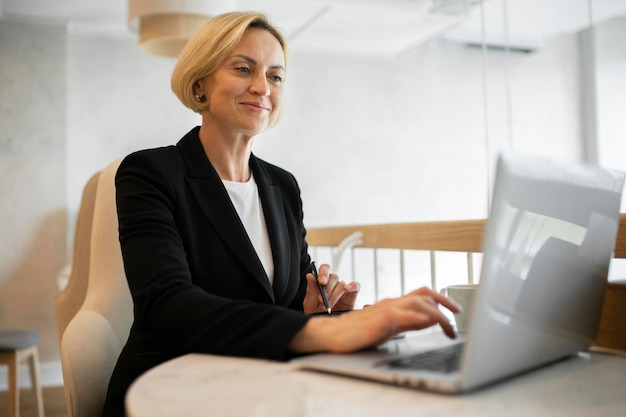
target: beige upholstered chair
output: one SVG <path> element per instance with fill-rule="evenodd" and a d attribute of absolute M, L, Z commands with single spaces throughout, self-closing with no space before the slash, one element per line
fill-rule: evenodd
<path fill-rule="evenodd" d="M 80 208 L 76 220 L 71 267 L 67 284 L 64 289 L 55 296 L 54 303 L 58 339 L 60 344 L 64 332 L 69 322 L 78 312 L 84 301 L 87 288 L 89 269 L 90 244 L 94 205 L 98 181 L 100 173 L 98 172 L 88 181 L 83 191 Z"/>
<path fill-rule="evenodd" d="M 68 324 L 61 341 L 61 352 L 68 416 L 77 417 L 93 417 L 101 414 L 109 379 L 120 352 L 127 339 L 132 321 L 132 301 L 124 273 L 118 236 L 118 226 L 115 201 L 115 190 L 114 179 L 120 160 L 107 166 L 101 173 L 98 180 L 93 216 L 88 284 L 84 302 L 81 308 Z"/>

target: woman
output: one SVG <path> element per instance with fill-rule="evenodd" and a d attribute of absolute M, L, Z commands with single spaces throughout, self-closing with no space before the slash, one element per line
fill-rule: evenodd
<path fill-rule="evenodd" d="M 449 336 L 454 337 L 453 329 L 438 308 L 438 303 L 456 313 L 457 307 L 445 297 L 424 288 L 399 298 L 381 301 L 365 309 L 336 316 L 311 316 L 326 309 L 317 282 L 325 287 L 332 310 L 352 310 L 360 285 L 341 281 L 326 265 L 321 265 L 317 280 L 311 272 L 298 185 L 291 174 L 255 157 L 250 150 L 254 136 L 273 126 L 280 115 L 286 68 L 284 38 L 261 14 L 237 12 L 214 17 L 192 38 L 182 52 L 172 77 L 172 89 L 184 105 L 202 114 L 202 125 L 191 130 L 174 146 L 137 152 L 124 158 L 116 177 L 119 230 L 125 269 L 134 304 L 134 324 L 110 381 L 104 416 L 123 416 L 123 397 L 130 383 L 145 371 L 171 358 L 192 352 L 286 360 L 298 354 L 321 351 L 346 352 L 376 345 L 407 329 L 420 329 L 438 323 Z"/>

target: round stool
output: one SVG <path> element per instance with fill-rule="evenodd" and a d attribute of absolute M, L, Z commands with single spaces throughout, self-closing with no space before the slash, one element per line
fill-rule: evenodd
<path fill-rule="evenodd" d="M 40 417 L 44 417 L 43 402 L 43 398 L 39 378 L 39 369 L 37 345 L 40 337 L 34 332 L 22 330 L 0 330 L 0 364 L 7 364 L 9 371 L 9 417 L 19 417 L 19 397 L 20 393 L 19 380 L 19 365 L 21 362 L 28 361 L 30 372 L 32 386 L 36 396 L 38 415 Z"/>

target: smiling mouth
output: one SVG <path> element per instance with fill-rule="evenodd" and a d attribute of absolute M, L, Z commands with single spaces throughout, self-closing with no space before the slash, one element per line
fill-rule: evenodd
<path fill-rule="evenodd" d="M 242 104 L 249 107 L 253 107 L 260 110 L 265 110 L 269 111 L 272 110 L 268 107 L 260 103 L 250 102 L 243 102 Z"/>

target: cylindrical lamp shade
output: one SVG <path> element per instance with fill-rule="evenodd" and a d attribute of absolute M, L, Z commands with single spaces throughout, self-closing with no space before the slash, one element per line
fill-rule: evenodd
<path fill-rule="evenodd" d="M 235 0 L 129 0 L 129 12 L 128 16 L 130 28 L 139 33 L 139 43 L 142 50 L 154 55 L 168 57 L 177 57 L 191 36 L 211 17 L 221 13 L 235 10 Z"/>
<path fill-rule="evenodd" d="M 168 57 L 177 57 L 189 39 L 202 25 L 210 17 L 201 15 L 166 13 L 168 14 L 149 15 L 141 17 L 139 36 L 139 43 L 142 50 L 154 55 Z"/>

